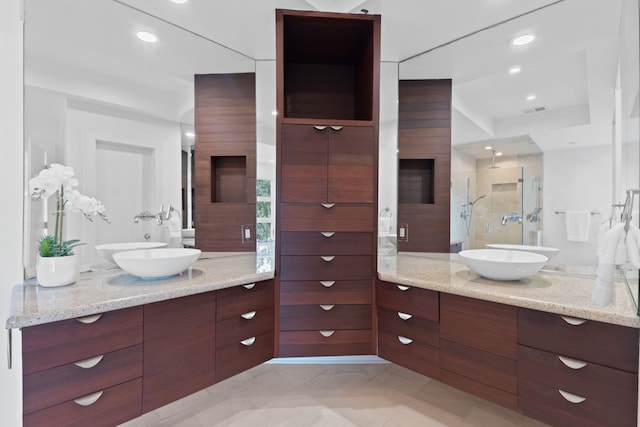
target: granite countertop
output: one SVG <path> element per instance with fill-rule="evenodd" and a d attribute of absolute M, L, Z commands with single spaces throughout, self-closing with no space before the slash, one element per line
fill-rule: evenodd
<path fill-rule="evenodd" d="M 513 282 L 502 282 L 485 279 L 470 271 L 462 261 L 454 255 L 444 254 L 401 253 L 396 256 L 378 256 L 378 276 L 381 280 L 464 296 L 575 317 L 637 328 L 640 328 L 640 319 L 637 315 L 636 307 L 624 280 L 615 281 L 615 302 L 605 307 L 598 307 L 591 302 L 591 295 L 594 285 L 594 277 L 566 274 L 547 273 L 543 271 L 526 279 Z"/>
<path fill-rule="evenodd" d="M 33 278 L 14 287 L 9 317 L 6 321 L 6 328 L 20 328 L 104 312 L 266 280 L 274 278 L 273 257 L 246 253 L 203 253 L 198 261 L 189 269 L 180 275 L 160 280 L 145 280 L 132 276 L 117 268 L 81 274 L 79 280 L 73 285 L 55 288 L 40 287 Z M 640 328 L 640 318 L 636 314 L 636 306 L 623 280 L 615 282 L 616 301 L 601 309 L 590 302 L 595 278 L 578 275 L 540 272 L 532 277 L 514 282 L 498 282 L 482 278 L 468 269 L 455 255 L 443 254 L 403 253 L 396 255 L 379 255 L 378 260 L 378 276 L 381 280 L 516 306 L 631 327 Z"/>
<path fill-rule="evenodd" d="M 6 329 L 25 327 L 78 317 L 201 293 L 270 279 L 274 277 L 273 257 L 259 256 L 254 253 L 202 253 L 199 259 L 187 270 L 180 275 L 165 279 L 155 280 L 144 280 L 128 274 L 120 269 L 116 268 L 81 274 L 77 282 L 68 286 L 52 288 L 40 287 L 33 278 L 15 286 L 12 293 L 10 314 L 6 322 Z"/>

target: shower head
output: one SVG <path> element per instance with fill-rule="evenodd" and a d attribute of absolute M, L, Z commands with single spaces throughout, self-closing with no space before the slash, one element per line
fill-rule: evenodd
<path fill-rule="evenodd" d="M 475 204 L 477 201 L 485 197 L 486 197 L 486 195 L 482 195 L 478 197 L 472 202 L 471 201 L 471 205 Z"/>

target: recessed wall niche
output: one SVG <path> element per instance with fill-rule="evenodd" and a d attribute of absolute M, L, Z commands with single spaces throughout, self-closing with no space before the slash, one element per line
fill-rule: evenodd
<path fill-rule="evenodd" d="M 399 159 L 398 176 L 398 202 L 402 204 L 434 204 L 434 159 Z"/>
<path fill-rule="evenodd" d="M 211 198 L 211 203 L 244 203 L 246 199 L 246 194 L 247 184 L 246 173 L 247 165 L 246 156 L 211 156 L 211 176 L 214 181 L 211 186 L 212 191 Z"/>

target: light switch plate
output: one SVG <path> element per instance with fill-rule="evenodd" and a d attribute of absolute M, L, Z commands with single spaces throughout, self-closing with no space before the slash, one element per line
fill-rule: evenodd
<path fill-rule="evenodd" d="M 253 241 L 253 229 L 252 225 L 248 224 L 246 224 L 241 226 L 242 238 L 242 242 L 244 243 Z"/>
<path fill-rule="evenodd" d="M 404 223 L 402 224 L 398 224 L 398 230 L 397 241 L 407 242 L 408 240 L 408 224 Z"/>

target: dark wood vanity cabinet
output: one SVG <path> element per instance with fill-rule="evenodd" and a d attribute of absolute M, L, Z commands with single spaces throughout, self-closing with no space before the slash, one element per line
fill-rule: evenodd
<path fill-rule="evenodd" d="M 279 357 L 375 354 L 375 332 L 373 328 L 373 286 L 376 274 L 376 245 L 380 20 L 380 16 L 281 10 L 276 11 L 277 92 L 278 120 L 277 125 L 277 200 L 278 204 L 276 273 L 279 277 Z"/>
<path fill-rule="evenodd" d="M 195 392 L 214 383 L 216 292 L 203 293 L 144 305 L 144 365 L 143 388 L 143 412 L 147 412 Z"/>
<path fill-rule="evenodd" d="M 24 328 L 22 332 L 23 356 L 23 426 L 63 425 L 68 426 L 113 426 L 140 415 L 142 410 L 143 336 L 143 311 L 141 306 L 122 310 Z"/>
<path fill-rule="evenodd" d="M 275 305 L 274 290 L 274 280 L 254 283 L 221 290 L 217 292 L 216 327 L 216 344 L 215 381 L 219 382 L 268 360 L 274 357 L 274 309 Z"/>
<path fill-rule="evenodd" d="M 511 409 L 517 409 L 518 405 L 518 311 L 516 307 L 502 304 L 442 293 L 440 299 L 440 380 L 445 383 Z"/>
<path fill-rule="evenodd" d="M 378 280 L 376 284 L 376 292 L 378 327 L 378 355 L 385 359 L 435 379 L 439 378 L 440 353 L 439 324 L 439 293 L 434 291 L 384 282 Z"/>
<path fill-rule="evenodd" d="M 518 388 L 520 412 L 554 425 L 599 426 L 636 426 L 638 397 L 638 353 L 639 333 L 637 329 L 520 308 L 519 313 L 519 355 L 518 365 L 519 379 Z"/>

